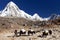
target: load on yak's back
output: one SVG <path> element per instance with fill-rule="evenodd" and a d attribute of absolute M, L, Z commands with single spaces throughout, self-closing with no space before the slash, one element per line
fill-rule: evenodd
<path fill-rule="evenodd" d="M 52 35 L 52 30 L 43 30 L 42 35 L 37 36 L 40 37 L 47 37 L 48 35 Z"/>
<path fill-rule="evenodd" d="M 17 35 L 17 37 L 20 36 L 26 35 L 26 32 L 28 36 L 31 35 L 32 35 L 36 33 L 34 30 L 30 29 L 29 28 L 28 33 L 25 29 L 21 29 L 18 33 L 16 29 L 14 32 L 16 37 Z"/>
<path fill-rule="evenodd" d="M 16 37 L 22 36 L 33 36 L 33 34 L 37 34 L 36 33 L 41 31 L 36 31 L 30 28 L 27 32 L 25 29 L 21 29 L 18 33 L 16 29 L 15 31 L 16 32 L 14 32 Z M 36 37 L 47 37 L 48 35 L 52 35 L 52 30 L 43 30 L 41 36 L 40 34 Z M 28 35 L 26 35 L 26 34 L 27 34 Z"/>

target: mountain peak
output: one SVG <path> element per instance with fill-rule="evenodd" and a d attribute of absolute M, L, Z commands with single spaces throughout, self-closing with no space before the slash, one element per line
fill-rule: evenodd
<path fill-rule="evenodd" d="M 1 16 L 18 16 L 21 12 L 21 11 L 18 7 L 14 2 L 10 1 L 2 12 Z"/>
<path fill-rule="evenodd" d="M 15 3 L 12 1 L 8 2 L 11 3 Z"/>
<path fill-rule="evenodd" d="M 35 13 L 34 16 L 35 14 L 35 16 L 39 14 Z"/>
<path fill-rule="evenodd" d="M 39 13 L 36 13 L 32 16 L 37 17 L 41 17 L 37 14 Z"/>
<path fill-rule="evenodd" d="M 33 20 L 38 20 L 42 21 L 42 17 L 40 17 L 36 12 L 33 16 Z"/>
<path fill-rule="evenodd" d="M 20 9 L 18 7 L 14 2 L 10 1 L 7 5 L 3 11 L 9 11 L 7 10 L 11 11 L 11 9 Z"/>
<path fill-rule="evenodd" d="M 33 16 L 35 17 L 39 16 L 36 12 Z"/>
<path fill-rule="evenodd" d="M 7 5 L 7 7 L 11 7 L 14 6 L 12 7 L 17 6 L 14 2 L 10 1 Z"/>
<path fill-rule="evenodd" d="M 10 5 L 17 5 L 13 2 L 11 1 L 7 4 Z"/>

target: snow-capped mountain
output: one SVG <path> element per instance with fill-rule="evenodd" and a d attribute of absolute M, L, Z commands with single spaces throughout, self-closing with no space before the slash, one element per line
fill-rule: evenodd
<path fill-rule="evenodd" d="M 46 21 L 50 19 L 50 17 L 46 18 L 44 18 L 40 17 L 36 12 L 32 17 L 33 17 L 33 21 L 34 20 Z"/>
<path fill-rule="evenodd" d="M 35 20 L 33 21 L 38 20 L 42 21 L 44 19 L 41 17 L 36 13 L 32 16 L 32 20 Z"/>
<path fill-rule="evenodd" d="M 43 18 L 41 17 L 36 13 L 32 16 L 20 9 L 19 9 L 17 5 L 11 1 L 11 2 L 8 3 L 4 10 L 0 12 L 0 14 L 1 12 L 0 17 L 15 17 L 26 18 L 27 19 L 36 21 L 37 20 L 43 21 L 44 20 L 49 20 L 49 18 Z"/>
<path fill-rule="evenodd" d="M 19 9 L 16 4 L 11 1 L 12 2 L 9 2 L 3 11 L 2 10 L 1 17 L 7 17 L 5 16 L 12 17 L 21 17 L 25 18 L 28 17 L 28 18 L 32 15 L 30 15 L 26 13 L 22 10 Z"/>
<path fill-rule="evenodd" d="M 51 15 L 49 20 L 52 20 L 60 18 L 60 15 L 53 14 Z"/>

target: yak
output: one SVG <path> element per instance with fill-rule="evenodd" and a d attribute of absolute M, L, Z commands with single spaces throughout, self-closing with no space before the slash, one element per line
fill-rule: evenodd
<path fill-rule="evenodd" d="M 19 33 L 21 37 L 22 34 L 26 34 L 26 30 L 22 29 L 21 29 Z"/>
<path fill-rule="evenodd" d="M 41 33 L 43 34 L 38 36 L 39 37 L 45 37 L 49 35 L 50 34 L 51 36 L 52 32 L 51 30 L 45 30 Z"/>
<path fill-rule="evenodd" d="M 35 31 L 31 29 L 32 30 L 28 30 L 28 35 L 33 34 L 31 35 L 35 34 Z"/>

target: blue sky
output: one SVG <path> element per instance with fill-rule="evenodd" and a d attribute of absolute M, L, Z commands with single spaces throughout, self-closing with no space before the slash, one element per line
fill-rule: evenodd
<path fill-rule="evenodd" d="M 33 13 L 37 13 L 42 17 L 48 17 L 52 14 L 60 14 L 60 0 L 0 0 L 0 10 L 3 10 L 7 4 L 8 3 L 11 1 L 13 1 L 15 4 L 16 2 L 16 4 L 18 7 L 31 15 L 35 14 Z"/>

